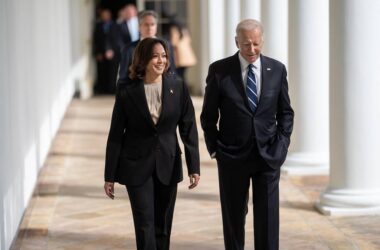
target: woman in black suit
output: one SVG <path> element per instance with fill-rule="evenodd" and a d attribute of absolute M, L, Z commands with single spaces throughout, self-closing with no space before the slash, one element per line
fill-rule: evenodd
<path fill-rule="evenodd" d="M 178 142 L 176 131 L 178 126 L 180 136 L 184 145 L 185 155 L 190 181 L 190 189 L 197 186 L 200 176 L 198 136 L 193 105 L 187 88 L 180 79 L 176 79 L 175 75 L 166 74 L 169 67 L 168 50 L 166 43 L 162 39 L 152 38 L 146 38 L 139 43 L 135 51 L 130 71 L 131 82 L 118 87 L 106 149 L 105 180 L 104 188 L 107 195 L 112 199 L 114 198 L 114 181 L 126 186 L 131 204 L 135 228 L 136 240 L 138 249 L 169 249 L 171 228 L 178 183 L 183 179 L 182 174 L 181 151 Z"/>

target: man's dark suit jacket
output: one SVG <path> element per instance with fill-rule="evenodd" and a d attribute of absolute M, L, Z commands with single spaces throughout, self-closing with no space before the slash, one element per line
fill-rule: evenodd
<path fill-rule="evenodd" d="M 193 105 L 187 88 L 182 81 L 171 76 L 164 76 L 163 80 L 162 97 L 162 110 L 157 125 L 153 123 L 146 100 L 143 82 L 139 80 L 119 86 L 114 107 L 106 151 L 105 182 L 116 182 L 127 185 L 141 185 L 156 171 L 159 180 L 166 185 L 179 182 L 183 179 L 181 157 L 181 151 L 178 142 L 176 131 L 177 126 L 184 146 L 186 162 L 189 174 L 200 173 L 199 159 L 198 136 Z"/>
<path fill-rule="evenodd" d="M 105 24 L 102 22 L 98 22 L 95 27 L 93 37 L 93 54 L 95 55 L 100 54 L 104 55 L 107 49 L 108 50 L 113 50 L 116 56 L 117 55 L 119 54 L 119 47 L 120 33 L 117 23 L 116 25 L 113 21 L 109 21 L 109 27 L 107 31 L 105 31 L 103 27 Z"/>
<path fill-rule="evenodd" d="M 120 49 L 122 49 L 124 45 L 131 43 L 132 41 L 131 35 L 126 21 L 122 21 L 124 22 L 118 23 L 120 35 Z"/>
<path fill-rule="evenodd" d="M 121 58 L 119 68 L 119 73 L 117 83 L 117 85 L 120 85 L 125 84 L 131 82 L 131 80 L 128 75 L 129 75 L 129 68 L 132 63 L 134 50 L 139 42 L 139 40 L 128 44 L 123 47 L 121 51 Z M 173 54 L 173 48 L 169 42 L 167 42 L 168 47 L 170 55 L 169 56 L 170 66 L 169 70 L 169 74 L 174 74 L 175 72 L 175 64 Z"/>
<path fill-rule="evenodd" d="M 218 155 L 226 156 L 232 159 L 243 159 L 249 156 L 253 147 L 257 146 L 260 154 L 269 166 L 276 169 L 282 165 L 286 157 L 293 125 L 294 112 L 291 107 L 288 92 L 287 72 L 285 66 L 281 63 L 273 59 L 261 55 L 261 60 L 262 70 L 261 74 L 262 82 L 261 94 L 256 112 L 254 114 L 250 109 L 244 87 L 238 53 L 230 57 L 217 61 L 210 65 L 208 75 L 206 80 L 207 84 L 206 89 L 201 117 L 201 122 L 205 137 L 206 144 L 210 155 L 214 152 Z M 256 141 L 256 145 L 252 144 Z M 218 119 L 219 123 L 217 128 Z"/>

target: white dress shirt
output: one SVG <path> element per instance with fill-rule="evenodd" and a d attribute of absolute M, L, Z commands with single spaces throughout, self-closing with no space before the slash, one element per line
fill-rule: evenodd
<path fill-rule="evenodd" d="M 261 58 L 259 57 L 256 61 L 252 63 L 254 67 L 253 68 L 254 73 L 256 78 L 257 88 L 257 95 L 258 101 L 260 100 L 261 88 L 262 84 L 261 77 Z M 240 51 L 239 53 L 239 59 L 241 68 L 242 80 L 243 78 L 244 91 L 246 88 L 247 79 L 248 67 L 249 63 L 241 56 Z"/>
<path fill-rule="evenodd" d="M 136 17 L 132 17 L 131 19 L 127 21 L 127 25 L 131 36 L 131 41 L 133 42 L 138 40 L 139 38 L 139 29 L 138 18 Z"/>

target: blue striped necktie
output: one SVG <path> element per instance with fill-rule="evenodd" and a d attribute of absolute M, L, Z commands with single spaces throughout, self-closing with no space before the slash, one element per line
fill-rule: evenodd
<path fill-rule="evenodd" d="M 253 68 L 254 66 L 251 64 L 248 65 L 247 81 L 246 88 L 246 92 L 249 104 L 250 107 L 254 114 L 255 110 L 256 112 L 258 102 L 257 91 L 257 86 L 255 74 L 254 75 Z"/>

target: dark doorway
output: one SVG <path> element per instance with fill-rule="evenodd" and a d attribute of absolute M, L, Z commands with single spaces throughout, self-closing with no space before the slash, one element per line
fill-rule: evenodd
<path fill-rule="evenodd" d="M 96 0 L 96 7 L 97 9 L 102 8 L 106 8 L 111 10 L 112 14 L 112 18 L 115 20 L 117 19 L 117 15 L 119 10 L 124 6 L 127 4 L 131 3 L 136 5 L 136 0 Z"/>

